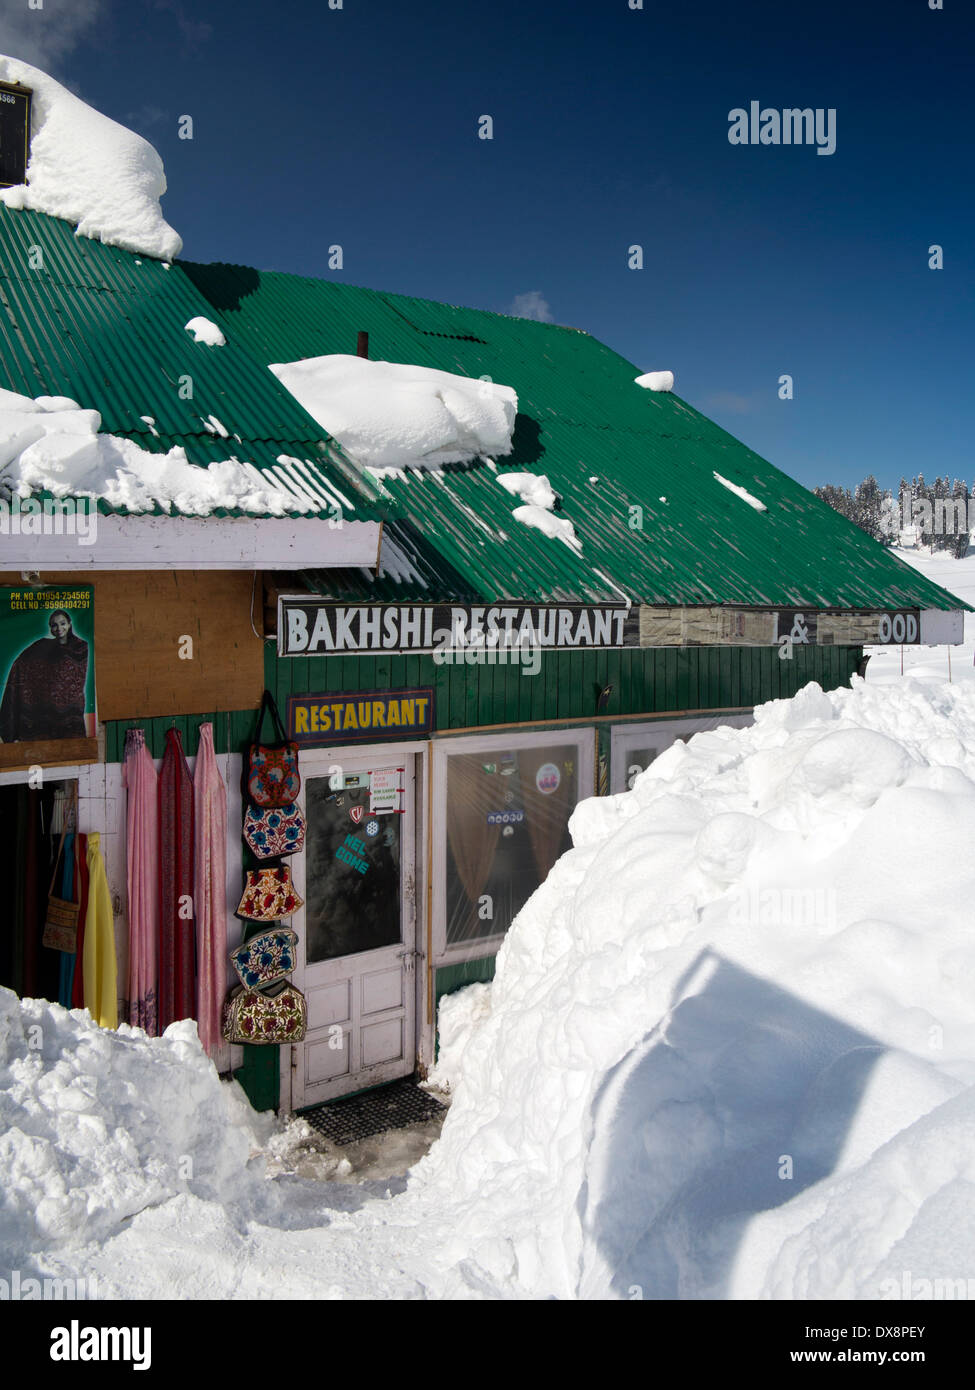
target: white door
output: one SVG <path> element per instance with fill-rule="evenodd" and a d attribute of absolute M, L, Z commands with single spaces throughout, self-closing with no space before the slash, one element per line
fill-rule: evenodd
<path fill-rule="evenodd" d="M 319 1103 L 413 1073 L 415 1065 L 415 901 L 414 756 L 391 756 L 379 747 L 363 753 L 341 754 L 341 771 L 335 771 L 337 755 L 303 753 L 301 802 L 306 821 L 305 852 L 294 857 L 294 880 L 304 904 L 291 922 L 299 937 L 300 985 L 308 1004 L 308 1029 L 304 1042 L 292 1049 L 292 1110 Z M 400 810 L 370 811 L 371 787 L 378 772 L 388 786 L 400 782 Z"/>

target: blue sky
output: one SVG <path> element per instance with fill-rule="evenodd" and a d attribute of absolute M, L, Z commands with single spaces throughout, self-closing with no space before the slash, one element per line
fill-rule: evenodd
<path fill-rule="evenodd" d="M 347 0 L 335 11 L 323 0 L 46 0 L 41 11 L 5 0 L 0 50 L 40 64 L 96 107 L 147 136 L 164 157 L 170 189 L 162 206 L 193 260 L 225 260 L 326 277 L 328 245 L 342 244 L 348 282 L 502 311 L 521 305 L 599 336 L 643 369 L 672 368 L 677 392 L 806 485 L 855 482 L 872 471 L 887 486 L 918 471 L 973 479 L 972 57 L 975 22 L 960 0 L 932 12 L 927 0 L 858 5 L 827 0 L 741 0 L 738 4 L 613 0 Z M 756 100 L 765 108 L 836 108 L 836 153 L 818 156 L 815 146 L 730 145 L 728 112 Z M 627 268 L 627 247 L 643 246 L 644 270 Z M 177 138 L 178 117 L 193 115 L 194 140 Z M 944 270 L 927 268 L 931 244 L 944 246 Z M 778 378 L 793 376 L 795 400 L 778 399 Z M 478 117 L 494 120 L 494 140 L 477 139 Z"/>

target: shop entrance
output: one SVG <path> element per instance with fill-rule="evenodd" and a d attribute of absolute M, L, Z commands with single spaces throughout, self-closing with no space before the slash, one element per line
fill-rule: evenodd
<path fill-rule="evenodd" d="M 415 1065 L 416 949 L 414 782 L 414 756 L 394 756 L 377 749 L 370 754 L 302 753 L 302 800 L 307 827 L 304 853 L 294 857 L 294 880 L 305 905 L 292 920 L 300 942 L 301 976 L 297 981 L 308 999 L 308 1027 L 305 1041 L 292 1049 L 292 1109 L 297 1110 L 413 1073 Z"/>
<path fill-rule="evenodd" d="M 42 937 L 53 875 L 55 896 L 78 900 L 78 880 L 74 867 L 73 794 L 77 784 L 66 780 L 52 780 L 34 788 L 25 783 L 0 786 L 0 835 L 7 851 L 7 898 L 3 930 L 0 934 L 0 984 L 23 997 L 45 998 L 69 1007 L 81 1005 L 81 970 L 76 968 L 76 957 L 44 947 Z M 66 832 L 64 851 L 59 859 L 62 829 Z"/>

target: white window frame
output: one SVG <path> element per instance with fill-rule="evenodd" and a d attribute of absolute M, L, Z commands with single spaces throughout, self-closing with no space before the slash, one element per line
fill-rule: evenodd
<path fill-rule="evenodd" d="M 681 737 L 719 728 L 723 726 L 746 727 L 754 723 L 754 711 L 748 710 L 733 713 L 657 719 L 648 722 L 619 724 L 612 727 L 610 753 L 610 794 L 618 794 L 627 791 L 628 758 L 630 749 L 650 744 L 658 747 L 657 757 Z"/>
<path fill-rule="evenodd" d="M 565 745 L 576 746 L 578 802 L 594 795 L 596 729 L 590 726 L 581 728 L 546 729 L 468 736 L 442 736 L 433 740 L 433 806 L 437 809 L 433 821 L 432 848 L 432 921 L 433 968 L 440 968 L 496 955 L 507 932 L 469 942 L 461 942 L 448 945 L 446 937 L 447 793 L 447 760 L 452 753 L 476 754 Z"/>

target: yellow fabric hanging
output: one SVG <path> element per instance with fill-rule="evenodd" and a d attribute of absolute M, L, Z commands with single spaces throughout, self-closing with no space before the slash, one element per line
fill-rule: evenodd
<path fill-rule="evenodd" d="M 103 856 L 100 849 L 100 833 L 94 832 L 87 836 L 87 859 L 89 883 L 83 954 L 84 1002 L 95 1021 L 105 1028 L 116 1028 L 118 1023 L 117 1004 L 117 967 L 113 915 Z"/>

